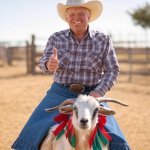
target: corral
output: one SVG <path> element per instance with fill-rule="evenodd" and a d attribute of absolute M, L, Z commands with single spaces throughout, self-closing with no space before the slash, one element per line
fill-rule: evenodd
<path fill-rule="evenodd" d="M 0 63 L 0 115 L 1 113 L 0 122 L 0 150 L 10 150 L 11 145 L 17 137 L 24 125 L 35 108 L 39 103 L 45 95 L 53 80 L 51 75 L 42 75 L 37 66 L 35 69 L 35 73 L 28 74 L 28 72 L 27 65 L 30 65 L 30 67 L 36 67 L 32 65 L 27 63 L 27 58 L 25 54 L 24 48 L 20 47 L 20 51 L 17 47 L 11 54 L 14 59 L 8 59 L 8 63 L 3 63 L 3 58 L 4 57 L 0 57 L 1 62 Z M 122 50 L 116 52 L 119 57 L 121 72 L 119 79 L 116 85 L 107 95 L 109 97 L 115 98 L 120 100 L 130 105 L 128 108 L 124 108 L 111 104 L 111 107 L 115 109 L 118 113 L 115 116 L 127 139 L 133 150 L 147 149 L 147 147 L 150 147 L 150 137 L 149 133 L 150 129 L 150 116 L 149 118 L 150 110 L 149 108 L 150 104 L 150 68 L 149 49 L 140 50 L 139 48 L 136 52 L 133 48 L 126 48 L 124 51 L 121 47 Z M 1 56 L 3 55 L 3 47 L 1 47 Z M 10 46 L 9 50 L 13 48 Z M 11 56 L 6 58 L 12 58 Z"/>

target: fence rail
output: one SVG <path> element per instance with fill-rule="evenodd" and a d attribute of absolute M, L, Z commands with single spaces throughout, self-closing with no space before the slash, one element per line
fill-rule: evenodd
<path fill-rule="evenodd" d="M 126 64 L 128 67 L 129 68 L 125 70 L 121 70 L 121 74 L 128 74 L 130 83 L 132 80 L 132 78 L 134 74 L 149 75 L 150 75 L 150 70 L 146 69 L 145 66 L 145 65 L 149 66 L 150 62 L 150 47 L 144 46 L 146 47 L 139 47 L 139 45 L 138 43 L 134 41 L 133 43 L 131 42 L 126 42 L 120 41 L 122 42 L 115 42 L 114 46 L 115 46 L 116 53 L 120 64 Z M 39 45 L 36 44 L 36 39 L 34 35 L 32 35 L 30 41 L 26 41 L 26 46 L 9 46 L 8 42 L 7 45 L 8 46 L 0 45 L 0 61 L 4 61 L 3 60 L 5 57 L 5 61 L 8 65 L 12 65 L 12 61 L 16 59 L 25 60 L 26 62 L 27 74 L 35 74 L 39 72 L 36 69 L 38 62 L 39 57 L 42 56 L 42 51 L 41 45 L 37 44 Z M 146 72 L 135 71 L 134 68 L 136 65 L 143 65 L 143 70 L 148 71 Z M 135 45 L 138 44 L 138 46 Z M 133 46 L 134 44 L 134 48 Z"/>

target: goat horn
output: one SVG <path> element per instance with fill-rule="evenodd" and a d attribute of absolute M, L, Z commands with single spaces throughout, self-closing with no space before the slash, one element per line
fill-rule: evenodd
<path fill-rule="evenodd" d="M 73 105 L 74 103 L 73 99 L 68 99 L 62 102 L 62 103 L 57 106 L 50 108 L 45 109 L 45 111 L 50 112 L 60 108 L 62 106 L 69 105 L 69 104 Z"/>
<path fill-rule="evenodd" d="M 106 102 L 111 102 L 116 103 L 123 106 L 129 106 L 117 100 L 109 98 L 101 97 L 98 98 L 96 98 L 99 103 Z"/>
<path fill-rule="evenodd" d="M 99 113 L 103 115 L 115 115 L 116 112 L 114 110 L 104 107 L 100 106 Z"/>

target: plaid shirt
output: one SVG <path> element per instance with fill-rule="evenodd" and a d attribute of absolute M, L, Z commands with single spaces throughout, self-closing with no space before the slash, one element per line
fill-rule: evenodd
<path fill-rule="evenodd" d="M 39 66 L 44 73 L 48 72 L 48 71 L 45 66 L 46 60 L 47 62 L 49 58 L 52 54 L 52 50 L 55 46 L 58 52 L 59 66 L 57 70 L 54 75 L 54 80 L 59 83 L 80 83 L 87 86 L 97 85 L 97 86 L 94 91 L 100 93 L 102 96 L 113 86 L 116 79 L 119 73 L 119 68 L 118 63 L 115 52 L 113 47 L 112 42 L 109 36 L 97 31 L 88 31 L 87 35 L 85 37 L 81 42 L 77 41 L 73 35 L 73 34 L 69 29 L 54 33 L 48 40 L 47 44 L 42 57 L 40 58 L 39 62 Z"/>

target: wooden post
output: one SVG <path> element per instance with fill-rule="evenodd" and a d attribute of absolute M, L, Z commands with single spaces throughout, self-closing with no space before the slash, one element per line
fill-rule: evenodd
<path fill-rule="evenodd" d="M 35 51 L 35 35 L 32 35 L 31 48 L 31 73 L 34 74 L 35 74 L 35 60 L 36 56 Z"/>
<path fill-rule="evenodd" d="M 26 64 L 27 70 L 27 74 L 31 73 L 31 58 L 30 55 L 31 57 L 30 52 L 29 43 L 30 42 L 26 41 Z"/>
<path fill-rule="evenodd" d="M 132 48 L 130 48 L 129 50 L 128 48 L 128 53 L 129 67 L 129 76 L 128 81 L 131 82 L 132 82 L 132 78 L 133 70 L 133 66 L 132 62 L 133 64 L 132 57 Z"/>
<path fill-rule="evenodd" d="M 146 56 L 147 62 L 149 62 L 149 49 L 150 47 L 148 45 L 149 41 L 148 40 L 148 29 L 146 27 L 145 32 L 145 42 Z"/>
<path fill-rule="evenodd" d="M 2 44 L 2 47 L 0 44 L 0 67 L 4 65 L 5 59 L 5 48 Z"/>
<path fill-rule="evenodd" d="M 150 56 L 149 58 L 150 50 L 148 47 L 148 46 L 144 49 L 146 49 L 146 54 L 145 52 L 146 56 L 146 59 L 149 64 Z"/>
<path fill-rule="evenodd" d="M 13 49 L 12 47 L 9 47 L 5 50 L 7 51 L 6 54 L 7 63 L 8 65 L 12 65 L 12 61 Z"/>

